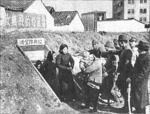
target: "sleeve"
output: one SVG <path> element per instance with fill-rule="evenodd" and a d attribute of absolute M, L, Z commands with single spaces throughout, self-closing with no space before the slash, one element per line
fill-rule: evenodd
<path fill-rule="evenodd" d="M 112 68 L 107 71 L 105 71 L 109 74 L 110 74 L 114 73 L 117 69 L 118 65 L 118 61 L 116 57 L 117 56 L 111 56 L 112 66 Z"/>
<path fill-rule="evenodd" d="M 146 73 L 150 72 L 150 58 L 147 59 L 149 60 L 145 60 L 142 64 L 141 68 L 142 68 L 139 73 L 138 73 L 136 78 L 136 82 L 138 82 L 144 79 L 146 79 L 150 76 L 147 74 Z"/>
<path fill-rule="evenodd" d="M 101 60 L 96 60 L 98 61 L 94 61 L 90 66 L 88 66 L 85 70 L 86 73 L 90 73 L 100 68 L 101 67 L 103 67 L 99 65 L 102 65 L 100 61 Z"/>
<path fill-rule="evenodd" d="M 58 55 L 56 58 L 56 65 L 58 69 L 60 69 L 67 70 L 67 67 L 62 65 L 61 64 L 61 55 Z"/>
<path fill-rule="evenodd" d="M 73 70 L 74 67 L 74 61 L 73 57 L 69 54 L 70 58 L 69 56 L 69 61 Z"/>

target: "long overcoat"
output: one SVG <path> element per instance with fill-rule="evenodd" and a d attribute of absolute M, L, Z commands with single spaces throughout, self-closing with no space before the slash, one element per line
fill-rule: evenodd
<path fill-rule="evenodd" d="M 135 64 L 133 75 L 131 79 L 133 80 L 131 80 L 132 82 L 132 92 L 134 104 L 137 109 L 141 108 L 140 109 L 146 108 L 144 107 L 149 104 L 148 91 L 148 80 L 150 76 L 150 54 L 148 53 L 144 53 L 146 54 L 140 54 Z"/>

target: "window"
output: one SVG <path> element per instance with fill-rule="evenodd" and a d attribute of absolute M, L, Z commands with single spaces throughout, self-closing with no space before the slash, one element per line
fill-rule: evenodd
<path fill-rule="evenodd" d="M 140 0 L 140 3 L 147 3 L 147 0 Z"/>
<path fill-rule="evenodd" d="M 140 19 L 139 20 L 143 22 L 146 22 L 147 20 L 147 18 L 145 17 L 140 17 Z"/>
<path fill-rule="evenodd" d="M 128 9 L 128 14 L 134 14 L 134 9 Z"/>
<path fill-rule="evenodd" d="M 146 14 L 147 13 L 147 9 L 140 9 L 140 13 L 142 14 Z"/>
<path fill-rule="evenodd" d="M 128 0 L 128 4 L 134 4 L 134 0 Z"/>

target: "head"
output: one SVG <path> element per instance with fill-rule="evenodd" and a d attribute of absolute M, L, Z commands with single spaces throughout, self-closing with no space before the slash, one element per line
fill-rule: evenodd
<path fill-rule="evenodd" d="M 90 54 L 88 51 L 84 51 L 83 54 L 83 58 L 88 58 Z"/>
<path fill-rule="evenodd" d="M 42 65 L 42 62 L 39 60 L 37 60 L 35 66 L 37 69 L 40 69 Z"/>
<path fill-rule="evenodd" d="M 109 41 L 107 41 L 105 45 L 105 47 L 106 51 L 110 51 L 115 49 L 114 44 L 113 42 Z"/>
<path fill-rule="evenodd" d="M 92 47 L 95 49 L 99 48 L 98 47 L 98 42 L 94 40 L 92 42 Z"/>
<path fill-rule="evenodd" d="M 53 56 L 55 52 L 53 51 L 49 51 L 48 54 L 47 58 L 50 62 L 51 61 L 53 60 Z"/>
<path fill-rule="evenodd" d="M 150 48 L 150 44 L 146 42 L 140 41 L 139 42 L 139 43 L 137 47 L 138 47 L 140 53 L 144 52 L 148 52 Z"/>
<path fill-rule="evenodd" d="M 129 41 L 130 47 L 132 48 L 136 47 L 138 39 L 137 41 L 137 38 L 133 37 L 131 37 L 131 39 Z"/>
<path fill-rule="evenodd" d="M 126 35 L 119 35 L 118 39 L 118 43 L 121 48 L 123 48 L 127 46 L 128 44 L 128 39 Z"/>
<path fill-rule="evenodd" d="M 62 54 L 67 54 L 68 52 L 68 46 L 66 44 L 62 44 L 59 49 L 59 52 Z"/>

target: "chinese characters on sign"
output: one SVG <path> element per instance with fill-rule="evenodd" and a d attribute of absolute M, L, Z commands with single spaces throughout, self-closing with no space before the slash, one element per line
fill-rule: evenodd
<path fill-rule="evenodd" d="M 6 11 L 6 28 L 46 28 L 46 17 L 45 15 L 37 14 L 20 13 L 14 12 Z"/>
<path fill-rule="evenodd" d="M 29 39 L 17 39 L 17 44 L 20 46 L 24 46 L 37 45 L 45 45 L 45 41 L 44 38 L 31 38 Z"/>
<path fill-rule="evenodd" d="M 41 45 L 43 45 L 44 47 L 45 43 L 45 39 L 43 38 L 30 38 L 26 39 L 17 39 L 17 45 L 19 45 L 21 47 L 30 48 L 28 47 L 33 47 Z M 27 51 L 23 50 L 24 52 L 28 57 L 31 61 L 35 61 L 39 60 L 43 61 L 44 60 L 45 52 L 44 48 L 42 48 L 37 50 L 33 50 Z"/>

